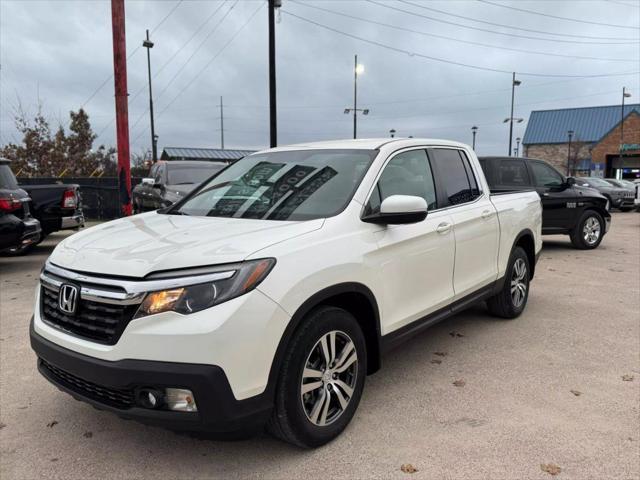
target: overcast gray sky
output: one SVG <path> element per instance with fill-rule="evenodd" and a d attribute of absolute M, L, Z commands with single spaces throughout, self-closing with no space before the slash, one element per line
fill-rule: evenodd
<path fill-rule="evenodd" d="M 634 102 L 640 101 L 640 0 L 489 0 L 408 1 L 399 0 L 282 0 L 283 8 L 277 26 L 278 123 L 280 144 L 352 137 L 352 119 L 342 111 L 353 103 L 353 56 L 357 53 L 366 71 L 359 79 L 359 106 L 369 108 L 371 113 L 359 119 L 359 137 L 385 137 L 393 127 L 399 136 L 442 138 L 471 142 L 471 125 L 479 126 L 477 151 L 482 154 L 506 154 L 509 127 L 501 122 L 509 115 L 511 71 L 517 71 L 522 84 L 516 91 L 515 117 L 527 118 L 531 110 L 619 104 L 623 85 L 630 89 Z M 140 47 L 146 28 L 153 30 L 152 69 L 159 146 L 220 147 L 219 97 L 224 95 L 226 148 L 260 148 L 268 145 L 267 1 L 127 0 L 126 7 L 130 133 L 133 152 L 145 151 L 150 144 L 146 60 L 145 50 Z M 110 1 L 0 0 L 0 144 L 21 139 L 13 127 L 12 110 L 19 97 L 26 111 L 34 113 L 39 98 L 52 124 L 66 123 L 69 110 L 85 106 L 100 144 L 115 145 Z M 527 122 L 516 125 L 514 137 L 523 135 Z"/>

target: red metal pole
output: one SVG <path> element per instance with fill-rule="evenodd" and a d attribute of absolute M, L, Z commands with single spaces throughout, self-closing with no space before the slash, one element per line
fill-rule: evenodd
<path fill-rule="evenodd" d="M 126 57 L 125 13 L 124 0 L 111 0 L 112 15 L 114 69 L 116 119 L 118 163 L 119 197 L 122 216 L 128 216 L 132 214 L 130 164 L 129 134 L 128 119 L 128 103 Z"/>

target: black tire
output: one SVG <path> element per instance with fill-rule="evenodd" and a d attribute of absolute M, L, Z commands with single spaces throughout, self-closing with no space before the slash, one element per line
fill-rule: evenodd
<path fill-rule="evenodd" d="M 513 250 L 510 256 L 504 279 L 504 284 L 500 292 L 487 300 L 488 309 L 492 315 L 507 319 L 512 319 L 518 317 L 523 311 L 526 306 L 529 292 L 530 272 L 530 266 L 528 256 L 522 247 L 516 246 Z M 515 281 L 516 287 L 520 296 L 513 296 L 516 294 L 512 290 Z"/>
<path fill-rule="evenodd" d="M 597 212 L 593 210 L 586 210 L 582 215 L 570 235 L 571 241 L 575 248 L 580 249 L 594 249 L 599 246 L 605 233 L 605 222 L 602 216 Z M 587 228 L 588 222 L 593 222 L 594 220 L 598 223 L 598 227 L 597 239 L 589 235 L 588 232 L 589 228 Z"/>
<path fill-rule="evenodd" d="M 366 345 L 363 333 L 356 319 L 348 312 L 340 308 L 329 306 L 324 306 L 316 309 L 307 315 L 291 340 L 283 361 L 276 389 L 274 412 L 267 425 L 267 431 L 278 438 L 303 448 L 314 448 L 325 444 L 337 437 L 348 425 L 358 406 L 364 386 L 366 371 Z M 306 384 L 303 378 L 303 372 L 314 355 L 321 361 L 325 358 L 318 349 L 321 340 L 332 331 L 344 335 L 335 341 L 333 357 L 338 358 L 343 351 L 338 348 L 347 346 L 346 339 L 352 342 L 357 358 L 346 371 L 333 376 L 334 380 L 326 377 L 309 377 Z M 319 422 L 323 417 L 327 420 L 326 425 L 320 426 L 312 421 L 314 409 L 311 410 L 311 419 L 307 410 L 310 405 L 324 404 L 322 395 L 326 395 L 329 400 L 327 408 L 335 417 L 331 421 L 328 414 L 320 415 Z M 341 409 L 338 394 L 345 400 L 347 391 L 332 385 L 335 380 L 351 383 L 353 391 L 345 407 Z M 317 378 L 322 385 L 303 395 L 302 390 L 303 385 L 310 385 L 309 380 Z M 308 366 L 323 372 L 322 364 L 317 366 Z M 352 351 L 345 359 L 352 359 Z M 348 378 L 341 376 L 349 374 Z M 324 407 L 317 410 L 324 411 Z"/>

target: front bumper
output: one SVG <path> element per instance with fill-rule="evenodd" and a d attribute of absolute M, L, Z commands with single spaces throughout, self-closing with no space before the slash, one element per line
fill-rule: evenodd
<path fill-rule="evenodd" d="M 72 216 L 66 217 L 62 217 L 61 222 L 61 229 L 71 229 L 75 228 L 84 227 L 85 223 L 85 219 L 83 213 L 77 213 Z"/>
<path fill-rule="evenodd" d="M 163 426 L 175 430 L 196 431 L 232 436 L 238 433 L 245 434 L 259 432 L 270 416 L 272 405 L 271 396 L 267 393 L 241 400 L 236 400 L 224 371 L 219 366 L 196 364 L 140 360 L 130 360 L 108 361 L 83 355 L 55 344 L 35 332 L 32 318 L 30 329 L 31 346 L 38 356 L 38 369 L 43 376 L 61 390 L 100 409 L 111 411 L 124 418 L 131 418 L 145 423 Z M 161 388 L 187 388 L 193 392 L 198 411 L 191 413 L 145 408 L 137 404 L 135 392 L 141 388 Z"/>

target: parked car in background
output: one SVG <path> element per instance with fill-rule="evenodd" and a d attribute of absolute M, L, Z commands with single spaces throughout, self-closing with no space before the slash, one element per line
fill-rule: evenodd
<path fill-rule="evenodd" d="M 541 246 L 542 209 L 536 191 L 491 192 L 471 147 L 451 141 L 387 138 L 330 142 L 275 148 L 242 158 L 171 207 L 95 226 L 60 242 L 42 269 L 30 334 L 42 376 L 76 398 L 122 416 L 174 428 L 226 434 L 261 431 L 265 426 L 277 437 L 302 447 L 318 447 L 338 436 L 355 415 L 367 376 L 381 368 L 381 354 L 447 317 L 485 299 L 491 314 L 511 320 L 524 311 Z"/>
<path fill-rule="evenodd" d="M 635 190 L 634 199 L 634 205 L 637 211 L 640 211 L 640 179 L 637 179 L 633 182 Z"/>
<path fill-rule="evenodd" d="M 581 249 L 592 249 L 598 246 L 609 229 L 611 219 L 607 199 L 596 190 L 579 186 L 573 177 L 565 177 L 552 166 L 541 160 L 518 157 L 481 157 L 480 162 L 490 187 L 495 192 L 517 189 L 523 190 L 534 189 L 538 192 L 542 201 L 543 213 L 542 235 L 563 234 L 569 235 L 574 246 Z"/>
<path fill-rule="evenodd" d="M 29 195 L 32 200 L 32 215 L 40 221 L 42 229 L 41 241 L 49 234 L 62 230 L 79 229 L 84 227 L 85 221 L 82 205 L 79 184 L 64 184 L 27 185 L 20 185 Z"/>
<path fill-rule="evenodd" d="M 227 166 L 227 163 L 210 161 L 159 161 L 151 167 L 148 178 L 144 178 L 141 183 L 134 188 L 132 193 L 134 213 L 139 213 L 168 207 L 185 196 L 200 184 Z"/>
<path fill-rule="evenodd" d="M 576 183 L 581 186 L 589 187 L 597 190 L 609 200 L 611 207 L 619 209 L 622 211 L 627 211 L 633 209 L 633 192 L 624 187 L 617 186 L 606 180 L 596 177 L 576 177 Z"/>
<path fill-rule="evenodd" d="M 31 215 L 31 200 L 26 192 L 19 187 L 15 177 L 10 168 L 10 160 L 0 159 L 0 253 L 14 255 L 26 254 L 39 239 L 41 234 L 40 222 Z"/>

